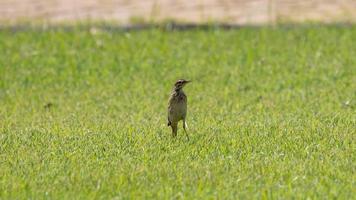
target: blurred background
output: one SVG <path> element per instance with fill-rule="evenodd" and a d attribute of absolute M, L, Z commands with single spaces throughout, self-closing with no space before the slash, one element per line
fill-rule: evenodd
<path fill-rule="evenodd" d="M 203 23 L 216 22 L 242 25 L 249 24 L 264 24 L 280 22 L 313 22 L 334 23 L 343 22 L 352 23 L 356 21 L 356 0 L 194 0 L 85 0 L 0 0 L 0 23 L 4 24 L 24 22 L 36 22 L 63 23 L 77 21 L 98 21 L 109 20 L 124 25 L 147 23 L 157 23 L 167 21 L 172 21 L 186 23 Z"/>

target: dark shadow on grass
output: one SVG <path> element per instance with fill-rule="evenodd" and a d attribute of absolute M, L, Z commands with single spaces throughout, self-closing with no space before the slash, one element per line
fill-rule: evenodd
<path fill-rule="evenodd" d="M 285 23 L 274 25 L 239 25 L 235 24 L 215 23 L 200 24 L 192 23 L 184 23 L 168 22 L 170 23 L 152 24 L 141 24 L 125 25 L 121 25 L 106 23 L 91 23 L 63 24 L 56 25 L 40 24 L 35 24 L 25 23 L 13 25 L 0 25 L 0 31 L 22 32 L 27 31 L 66 31 L 70 32 L 75 31 L 90 31 L 94 29 L 110 32 L 120 32 L 137 31 L 148 30 L 152 29 L 166 31 L 176 31 L 199 30 L 203 30 L 207 31 L 212 30 L 232 30 L 244 28 L 250 28 L 254 29 L 270 27 L 271 28 L 283 28 L 287 29 L 300 28 L 308 28 L 313 27 L 313 28 L 329 26 L 327 27 L 341 27 L 345 28 L 354 26 L 356 24 L 348 23 L 336 23 L 332 24 L 314 23 Z"/>

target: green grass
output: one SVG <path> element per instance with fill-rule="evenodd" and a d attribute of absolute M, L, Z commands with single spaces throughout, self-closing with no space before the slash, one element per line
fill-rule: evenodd
<path fill-rule="evenodd" d="M 93 34 L 85 30 L 12 31 L 4 28 L 0 34 L 0 199 L 238 199 L 307 199 L 355 199 L 356 184 L 356 26 L 314 26 L 305 27 L 247 28 L 232 30 L 195 30 L 175 32 L 168 32 L 155 29 L 137 32 L 103 31 Z M 174 81 L 181 77 L 194 80 L 185 89 L 188 99 L 188 121 L 190 141 L 185 138 L 180 125 L 177 139 L 171 139 L 170 128 L 166 126 L 166 113 L 167 101 Z M 50 102 L 51 108 L 45 108 Z"/>

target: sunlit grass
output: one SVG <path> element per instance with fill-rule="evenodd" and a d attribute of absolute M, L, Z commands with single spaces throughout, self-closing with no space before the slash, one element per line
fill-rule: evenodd
<path fill-rule="evenodd" d="M 79 31 L 26 31 L 13 32 L 6 30 L 0 31 L 0 199 L 93 199 L 182 198 L 191 199 L 282 198 L 327 198 L 350 199 L 355 195 L 356 166 L 355 162 L 356 94 L 356 27 L 310 26 L 312 27 L 246 28 L 231 30 L 197 30 L 174 32 L 151 30 L 137 32 Z M 168 97 L 173 83 L 178 78 L 192 79 L 193 83 L 185 88 L 188 98 L 188 122 L 191 141 L 187 141 L 180 128 L 177 139 L 172 139 L 166 123 L 166 110 Z"/>

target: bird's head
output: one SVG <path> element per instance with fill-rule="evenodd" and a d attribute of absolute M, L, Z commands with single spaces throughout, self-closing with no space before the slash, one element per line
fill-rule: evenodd
<path fill-rule="evenodd" d="M 175 90 L 179 90 L 183 88 L 187 83 L 191 82 L 192 81 L 181 79 L 179 79 L 179 81 L 178 79 L 174 85 L 175 86 Z"/>

